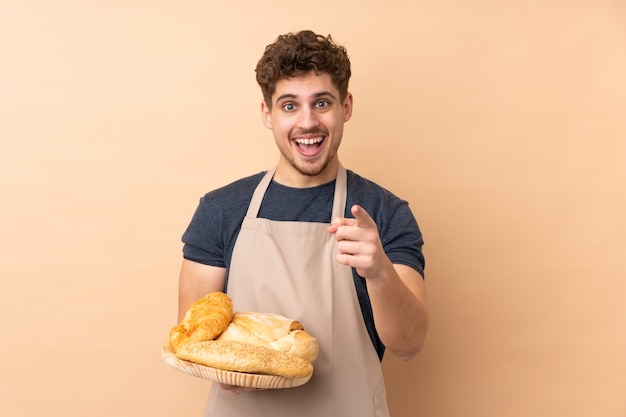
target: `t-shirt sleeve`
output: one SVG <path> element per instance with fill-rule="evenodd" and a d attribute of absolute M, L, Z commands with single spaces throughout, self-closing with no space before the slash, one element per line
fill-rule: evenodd
<path fill-rule="evenodd" d="M 189 224 L 182 237 L 183 244 L 183 258 L 206 265 L 228 268 L 233 246 L 254 190 L 265 173 L 261 172 L 256 174 L 236 181 L 225 186 L 206 193 L 200 200 Z"/>
<path fill-rule="evenodd" d="M 182 237 L 183 244 L 183 258 L 189 260 L 210 266 L 225 267 L 224 248 L 221 229 L 223 226 L 222 216 L 217 207 L 210 205 L 210 196 L 206 195 L 201 198 L 198 206 L 189 224 Z"/>
<path fill-rule="evenodd" d="M 422 235 L 416 220 L 407 202 L 403 202 L 396 207 L 390 220 L 385 229 L 381 231 L 381 237 L 384 250 L 392 263 L 405 265 L 417 270 L 424 277 L 425 260 L 422 249 L 424 243 Z"/>

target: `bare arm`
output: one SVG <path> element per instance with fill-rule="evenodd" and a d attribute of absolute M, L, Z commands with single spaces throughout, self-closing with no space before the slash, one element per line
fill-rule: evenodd
<path fill-rule="evenodd" d="M 178 309 L 178 320 L 181 321 L 191 304 L 210 292 L 219 291 L 224 291 L 226 272 L 225 268 L 210 266 L 187 260 L 183 260 L 179 278 Z"/>
<path fill-rule="evenodd" d="M 226 273 L 226 269 L 202 264 L 187 260 L 183 260 L 180 273 L 179 286 L 178 320 L 181 321 L 191 304 L 210 292 L 219 291 L 224 291 Z M 254 390 L 255 388 L 241 387 L 224 384 L 220 384 L 222 389 L 231 391 L 235 394 L 239 394 Z"/>
<path fill-rule="evenodd" d="M 352 206 L 352 212 L 356 219 L 336 219 L 328 229 L 329 233 L 334 233 L 338 241 L 339 251 L 337 258 L 338 262 L 354 267 L 360 275 L 366 279 L 376 327 L 379 335 L 388 350 L 403 360 L 410 360 L 422 349 L 428 327 L 428 318 L 426 289 L 422 278 L 417 271 L 405 265 L 393 265 L 383 250 L 376 224 L 366 211 L 359 206 Z"/>
<path fill-rule="evenodd" d="M 426 292 L 424 280 L 418 272 L 406 265 L 393 265 L 395 270 L 373 279 L 367 279 L 368 290 L 372 306 L 376 328 L 381 339 L 389 351 L 405 361 L 413 358 L 421 351 L 428 328 L 428 317 Z"/>

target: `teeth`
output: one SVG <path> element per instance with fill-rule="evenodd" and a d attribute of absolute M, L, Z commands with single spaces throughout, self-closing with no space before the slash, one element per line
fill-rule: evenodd
<path fill-rule="evenodd" d="M 302 138 L 296 139 L 296 142 L 299 144 L 310 145 L 319 143 L 322 141 L 322 137 L 317 137 L 315 138 L 308 139 L 306 138 Z"/>

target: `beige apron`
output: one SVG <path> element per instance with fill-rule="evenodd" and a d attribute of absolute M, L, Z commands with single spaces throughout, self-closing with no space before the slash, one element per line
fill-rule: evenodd
<path fill-rule="evenodd" d="M 379 360 L 366 329 L 356 294 L 351 268 L 336 262 L 337 243 L 334 237 L 326 231 L 328 224 L 318 223 L 273 221 L 257 217 L 263 196 L 272 179 L 275 170 L 271 170 L 264 177 L 255 191 L 233 251 L 227 292 L 233 300 L 234 310 L 275 313 L 300 321 L 307 332 L 316 337 L 320 345 L 320 354 L 314 365 L 314 374 L 307 384 L 295 388 L 252 391 L 238 395 L 221 389 L 216 383 L 212 387 L 205 413 L 206 417 L 238 417 L 247 416 L 270 417 L 388 417 L 388 413 L 383 379 Z M 340 165 L 336 183 L 332 217 L 343 217 L 346 203 L 346 171 Z"/>

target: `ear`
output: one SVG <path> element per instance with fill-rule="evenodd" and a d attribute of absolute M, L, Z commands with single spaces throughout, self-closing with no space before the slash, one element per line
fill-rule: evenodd
<path fill-rule="evenodd" d="M 262 120 L 265 127 L 269 129 L 272 129 L 271 116 L 271 112 L 264 100 L 261 104 L 261 108 Z"/>
<path fill-rule="evenodd" d="M 353 105 L 353 97 L 351 93 L 348 93 L 345 100 L 344 101 L 343 105 L 344 115 L 344 122 L 346 122 L 350 120 L 352 115 Z"/>

